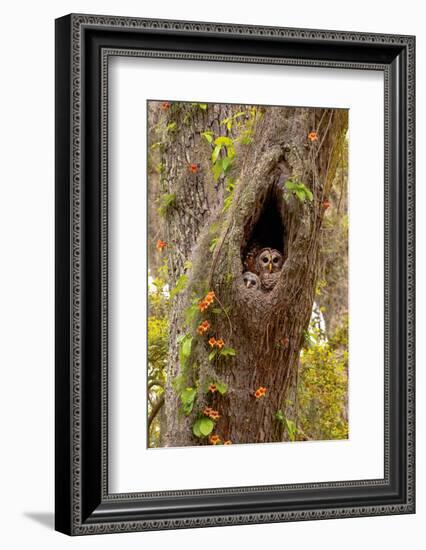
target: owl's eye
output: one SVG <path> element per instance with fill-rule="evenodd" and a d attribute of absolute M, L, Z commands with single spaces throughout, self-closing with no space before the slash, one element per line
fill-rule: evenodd
<path fill-rule="evenodd" d="M 278 257 L 274 257 L 273 259 L 273 263 L 278 263 L 279 259 Z"/>
<path fill-rule="evenodd" d="M 265 257 L 262 259 L 263 263 L 267 264 L 265 263 L 269 263 L 269 259 L 266 257 Z"/>

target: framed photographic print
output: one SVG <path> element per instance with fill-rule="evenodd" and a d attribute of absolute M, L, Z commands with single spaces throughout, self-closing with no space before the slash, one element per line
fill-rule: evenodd
<path fill-rule="evenodd" d="M 414 66 L 415 37 L 87 15 L 67 15 L 56 23 L 56 529 L 69 535 L 414 513 Z"/>

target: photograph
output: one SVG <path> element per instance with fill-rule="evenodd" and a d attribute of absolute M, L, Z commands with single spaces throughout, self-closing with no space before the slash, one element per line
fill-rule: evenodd
<path fill-rule="evenodd" d="M 274 105 L 257 105 L 179 101 L 160 98 L 147 101 L 147 296 L 147 362 L 139 367 L 146 370 L 148 448 L 342 440 L 350 439 L 348 398 L 350 313 L 348 303 L 349 275 L 348 157 L 349 143 L 349 110 L 344 108 Z"/>

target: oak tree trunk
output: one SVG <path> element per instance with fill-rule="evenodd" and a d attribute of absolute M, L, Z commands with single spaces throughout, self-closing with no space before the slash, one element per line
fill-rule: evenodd
<path fill-rule="evenodd" d="M 225 118 L 247 110 L 246 106 L 210 105 L 206 108 L 174 103 L 165 115 L 169 130 L 162 146 L 161 192 L 174 197 L 165 214 L 170 288 L 174 287 L 183 274 L 188 278 L 185 290 L 173 297 L 170 318 L 170 341 L 165 398 L 166 429 L 162 444 L 169 446 L 205 444 L 207 440 L 195 437 L 190 426 L 206 405 L 220 412 L 214 431 L 221 439 L 239 443 L 283 441 L 282 425 L 275 417 L 294 381 L 300 353 L 311 314 L 319 268 L 323 218 L 347 125 L 347 112 L 341 109 L 265 108 L 255 126 L 251 144 L 238 145 L 232 171 L 236 183 L 230 208 L 223 212 L 225 195 L 223 176 L 216 183 L 212 176 L 211 146 L 200 133 L 208 131 L 235 139 L 234 130 L 220 123 Z M 274 288 L 269 292 L 251 291 L 242 282 L 244 257 L 254 244 L 279 249 L 284 256 L 284 264 Z M 226 346 L 235 349 L 235 357 L 209 359 L 208 336 L 198 335 L 184 319 L 194 297 L 201 299 L 208 291 L 214 291 L 217 298 L 213 307 L 198 315 L 197 322 L 207 319 L 211 326 L 208 334 L 224 340 Z M 184 375 L 183 385 L 197 388 L 197 398 L 189 416 L 182 413 L 179 394 L 173 381 Z M 189 331 L 193 333 L 190 365 L 182 375 L 179 357 L 179 338 Z M 313 193 L 313 200 L 300 200 L 284 187 L 289 178 L 302 183 Z M 229 386 L 225 395 L 206 392 L 206 383 L 218 379 Z M 258 387 L 266 388 L 266 395 L 258 400 L 254 393 Z M 318 139 L 310 142 L 308 134 L 315 130 Z"/>

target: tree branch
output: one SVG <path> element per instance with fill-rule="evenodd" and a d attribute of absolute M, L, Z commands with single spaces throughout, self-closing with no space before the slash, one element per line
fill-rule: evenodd
<path fill-rule="evenodd" d="M 159 380 L 153 380 L 148 383 L 148 390 L 155 386 L 159 386 L 164 389 L 164 383 Z"/>
<path fill-rule="evenodd" d="M 154 406 L 153 406 L 150 414 L 148 420 L 148 430 L 149 430 L 153 421 L 161 408 L 164 404 L 165 399 L 163 394 L 157 401 Z"/>

